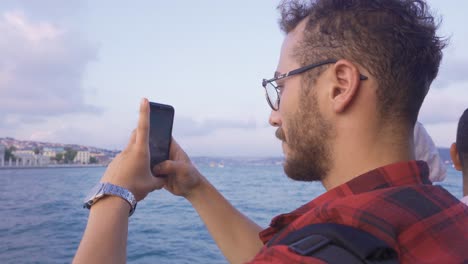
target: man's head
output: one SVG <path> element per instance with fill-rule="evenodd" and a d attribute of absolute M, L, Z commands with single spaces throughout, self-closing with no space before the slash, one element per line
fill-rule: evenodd
<path fill-rule="evenodd" d="M 374 107 L 382 124 L 393 124 L 411 131 L 422 103 L 431 83 L 437 74 L 445 43 L 435 34 L 437 26 L 423 1 L 381 0 L 317 0 L 306 4 L 302 1 L 284 1 L 279 6 L 282 16 L 280 23 L 281 29 L 287 34 L 282 49 L 277 72 L 281 74 L 310 64 L 332 59 L 338 61 L 315 68 L 296 76 L 287 77 L 276 82 L 282 94 L 278 111 L 273 111 L 270 117 L 270 124 L 278 127 L 277 136 L 282 140 L 286 158 L 285 171 L 292 179 L 305 180 L 320 180 L 322 176 L 326 175 L 333 162 L 334 154 L 331 148 L 334 138 L 343 132 L 341 124 L 337 123 L 333 113 L 359 112 L 355 106 L 359 103 L 364 103 Z M 366 93 L 371 98 L 372 92 L 375 100 L 362 101 L 361 96 Z M 321 99 L 328 97 L 334 103 L 328 104 Z M 369 81 L 361 78 L 362 74 L 368 75 Z M 327 92 L 324 87 L 331 87 Z"/>
<path fill-rule="evenodd" d="M 463 174 L 468 176 L 468 109 L 466 109 L 462 115 L 459 120 L 457 132 L 456 143 L 453 143 L 451 147 L 451 154 L 452 160 L 456 169 L 463 172 Z"/>

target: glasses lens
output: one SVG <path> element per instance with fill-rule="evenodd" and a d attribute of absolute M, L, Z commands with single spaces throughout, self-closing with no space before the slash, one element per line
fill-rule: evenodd
<path fill-rule="evenodd" d="M 272 83 L 267 83 L 265 88 L 266 90 L 266 94 L 268 102 L 270 105 L 274 110 L 278 110 L 279 97 L 277 91 L 275 87 Z"/>

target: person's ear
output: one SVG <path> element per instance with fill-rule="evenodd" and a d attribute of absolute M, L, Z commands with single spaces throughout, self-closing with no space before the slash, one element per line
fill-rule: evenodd
<path fill-rule="evenodd" d="M 456 143 L 453 143 L 450 148 L 450 153 L 452 161 L 456 170 L 461 171 L 462 169 L 462 168 L 458 152 L 457 148 Z"/>
<path fill-rule="evenodd" d="M 335 63 L 333 68 L 336 81 L 331 94 L 333 102 L 333 108 L 335 112 L 343 112 L 351 103 L 357 94 L 360 84 L 360 74 L 358 68 L 354 64 L 349 61 L 343 59 Z"/>

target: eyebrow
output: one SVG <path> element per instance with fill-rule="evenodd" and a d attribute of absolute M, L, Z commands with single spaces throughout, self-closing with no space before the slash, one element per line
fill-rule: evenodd
<path fill-rule="evenodd" d="M 277 76 L 281 74 L 280 72 L 276 71 L 275 70 L 274 75 L 275 79 Z"/>

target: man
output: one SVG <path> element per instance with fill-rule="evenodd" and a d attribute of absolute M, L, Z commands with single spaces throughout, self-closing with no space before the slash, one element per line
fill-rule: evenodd
<path fill-rule="evenodd" d="M 263 230 L 233 207 L 197 170 L 175 140 L 172 144 L 170 159 L 153 168 L 154 175 L 169 175 L 164 178 L 152 177 L 148 164 L 148 103 L 145 99 L 141 104 L 139 124 L 127 147 L 110 165 L 101 181 L 112 184 L 120 191 L 101 199 L 93 200 L 87 227 L 74 261 L 78 263 L 101 262 L 125 262 L 125 254 L 129 211 L 134 212 L 135 200 L 140 201 L 151 191 L 162 186 L 174 194 L 185 197 L 195 208 L 224 255 L 232 263 L 325 263 L 319 257 L 306 255 L 311 247 L 320 248 L 318 244 L 311 243 L 302 251 L 281 242 L 296 231 L 312 224 L 332 223 L 363 231 L 394 249 L 401 263 L 463 263 L 468 261 L 466 246 L 468 239 L 468 208 L 442 188 L 433 186 L 428 178 L 427 163 L 414 161 L 413 132 L 419 109 L 432 81 L 436 77 L 445 44 L 435 35 L 436 27 L 424 1 L 395 0 L 375 1 L 363 0 L 347 1 L 317 0 L 308 5 L 293 1 L 283 2 L 280 6 L 282 16 L 281 27 L 286 34 L 275 77 L 262 82 L 271 109 L 270 124 L 277 127 L 276 136 L 281 140 L 285 157 L 284 170 L 291 179 L 305 181 L 321 181 L 327 192 L 293 212 L 275 217 L 268 228 Z"/>
<path fill-rule="evenodd" d="M 451 144 L 450 152 L 453 163 L 456 170 L 462 171 L 463 179 L 463 195 L 462 202 L 468 205 L 468 109 L 466 109 L 462 115 L 459 120 L 457 132 L 456 143 Z"/>

